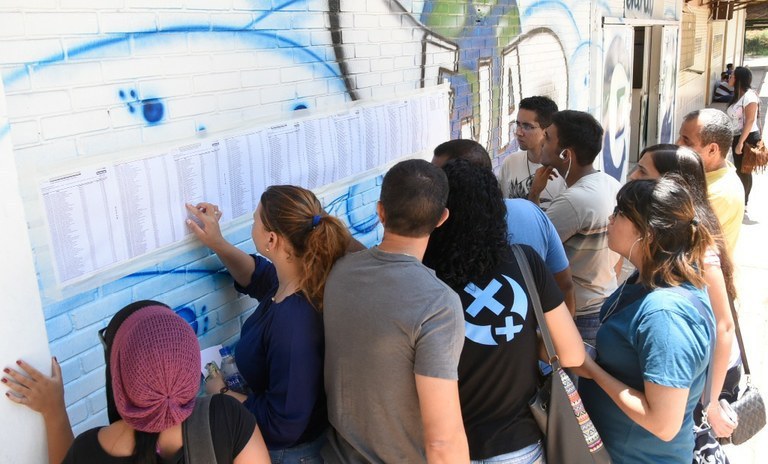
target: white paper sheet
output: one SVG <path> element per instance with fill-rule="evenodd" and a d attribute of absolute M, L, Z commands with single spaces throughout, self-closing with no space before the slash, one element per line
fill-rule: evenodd
<path fill-rule="evenodd" d="M 101 268 L 125 260 L 128 256 L 119 219 L 122 215 L 111 168 L 101 166 L 86 168 L 48 180 L 41 187 L 41 191 L 56 264 L 55 270 L 59 281 L 66 281 L 85 275 L 89 275 Z"/>
<path fill-rule="evenodd" d="M 220 368 L 221 366 L 222 357 L 219 350 L 223 347 L 219 344 L 205 349 L 200 351 L 201 357 L 201 372 L 203 377 L 206 378 L 208 373 L 205 366 L 211 362 L 215 362 L 217 367 Z"/>
<path fill-rule="evenodd" d="M 188 217 L 184 203 L 196 204 L 204 201 L 220 206 L 222 224 L 253 213 L 266 186 L 278 184 L 293 184 L 312 189 L 338 181 L 404 157 L 428 150 L 449 138 L 448 95 L 442 91 L 360 106 L 330 114 L 320 115 L 199 141 L 141 158 L 88 167 L 43 180 L 40 187 L 50 238 L 57 282 L 64 285 L 88 278 L 103 269 L 117 266 L 126 260 L 146 256 L 156 250 L 177 243 L 190 233 L 185 221 Z"/>

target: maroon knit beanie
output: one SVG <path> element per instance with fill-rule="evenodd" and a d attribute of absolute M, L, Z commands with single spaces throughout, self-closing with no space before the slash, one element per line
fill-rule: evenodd
<path fill-rule="evenodd" d="M 123 420 L 136 430 L 152 433 L 158 433 L 182 422 L 192 414 L 199 387 L 200 371 L 200 350 L 196 336 L 189 324 L 167 307 L 157 306 L 148 306 L 128 317 L 116 333 L 111 352 L 110 361 L 114 399 L 118 411 Z"/>

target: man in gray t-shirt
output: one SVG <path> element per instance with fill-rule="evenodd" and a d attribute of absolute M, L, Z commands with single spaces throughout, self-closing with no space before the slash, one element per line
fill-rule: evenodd
<path fill-rule="evenodd" d="M 349 255 L 338 261 L 327 279 L 324 298 L 325 352 L 325 385 L 328 401 L 328 414 L 332 429 L 322 455 L 328 463 L 401 462 L 417 463 L 442 458 L 447 462 L 469 462 L 468 451 L 458 399 L 457 369 L 464 338 L 464 322 L 460 298 L 421 263 L 430 232 L 447 218 L 447 179 L 441 170 L 422 160 L 410 160 L 396 164 L 384 178 L 378 212 L 384 227 L 384 238 L 378 247 Z"/>

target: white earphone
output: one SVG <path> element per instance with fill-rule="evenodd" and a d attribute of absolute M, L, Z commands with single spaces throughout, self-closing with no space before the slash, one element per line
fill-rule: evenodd
<path fill-rule="evenodd" d="M 562 178 L 567 179 L 571 169 L 572 163 L 572 157 L 567 157 L 565 156 L 566 149 L 563 149 L 560 153 L 558 157 L 562 160 L 564 160 L 567 158 L 569 162 L 568 167 L 566 171 L 565 176 Z"/>

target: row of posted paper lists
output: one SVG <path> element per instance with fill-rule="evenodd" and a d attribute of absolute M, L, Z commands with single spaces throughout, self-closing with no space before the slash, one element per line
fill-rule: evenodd
<path fill-rule="evenodd" d="M 270 185 L 293 184 L 314 189 L 381 166 L 403 157 L 431 150 L 449 136 L 449 95 L 442 89 L 393 101 L 359 105 L 328 115 L 299 118 L 289 122 L 242 130 L 130 160 L 115 160 L 48 177 L 40 183 L 40 193 L 48 230 L 57 285 L 62 286 L 85 279 L 100 271 L 179 242 L 189 234 L 185 203 L 195 204 L 204 201 L 219 205 L 222 212 L 222 224 L 253 213 L 265 188 Z"/>

